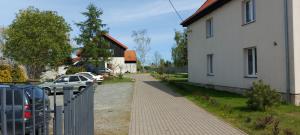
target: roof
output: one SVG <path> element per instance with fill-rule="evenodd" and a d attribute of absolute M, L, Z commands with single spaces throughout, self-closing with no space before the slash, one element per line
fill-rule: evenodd
<path fill-rule="evenodd" d="M 186 27 L 198 20 L 205 16 L 206 15 L 221 7 L 222 6 L 231 1 L 232 0 L 207 0 L 195 13 L 181 23 L 182 26 Z"/>
<path fill-rule="evenodd" d="M 127 48 L 128 50 L 128 47 L 114 38 L 108 34 L 104 34 L 104 38 L 105 37 L 111 41 L 115 43 L 126 50 Z"/>
<path fill-rule="evenodd" d="M 125 62 L 136 62 L 137 60 L 136 56 L 136 52 L 133 50 L 128 50 L 127 52 L 126 50 L 124 54 Z"/>

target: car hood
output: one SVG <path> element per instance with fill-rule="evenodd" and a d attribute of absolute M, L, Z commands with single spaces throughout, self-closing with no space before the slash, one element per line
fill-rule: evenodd
<path fill-rule="evenodd" d="M 37 86 L 44 87 L 51 86 L 55 83 L 51 82 L 45 82 L 39 85 Z"/>

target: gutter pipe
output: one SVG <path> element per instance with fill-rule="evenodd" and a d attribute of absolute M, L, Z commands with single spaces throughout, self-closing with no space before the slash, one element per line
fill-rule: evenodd
<path fill-rule="evenodd" d="M 285 52 L 286 56 L 286 84 L 287 82 L 286 87 L 286 97 L 288 102 L 291 102 L 291 88 L 290 71 L 290 47 L 289 36 L 290 38 L 289 31 L 289 20 L 288 5 L 288 1 L 290 0 L 284 0 L 284 16 L 285 38 L 285 48 L 286 54 Z"/>

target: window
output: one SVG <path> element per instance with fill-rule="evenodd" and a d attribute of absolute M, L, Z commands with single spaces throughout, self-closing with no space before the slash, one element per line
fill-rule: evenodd
<path fill-rule="evenodd" d="M 207 56 L 207 72 L 209 76 L 213 75 L 214 71 L 213 68 L 213 56 L 214 55 L 210 54 L 208 55 Z"/>
<path fill-rule="evenodd" d="M 70 76 L 69 82 L 77 82 L 81 80 L 77 77 L 79 76 Z"/>
<path fill-rule="evenodd" d="M 246 73 L 247 77 L 256 77 L 257 75 L 257 49 L 255 48 L 249 48 L 245 50 L 246 54 Z"/>
<path fill-rule="evenodd" d="M 209 38 L 213 37 L 213 20 L 212 19 L 208 19 L 206 22 L 206 37 Z"/>
<path fill-rule="evenodd" d="M 68 82 L 69 77 L 65 76 L 66 77 L 62 77 L 55 81 L 55 83 L 61 83 Z"/>
<path fill-rule="evenodd" d="M 255 0 L 245 0 L 243 3 L 243 18 L 244 24 L 247 24 L 252 22 L 255 21 L 255 8 L 256 10 L 255 5 Z"/>
<path fill-rule="evenodd" d="M 82 76 L 79 76 L 82 82 L 83 81 L 87 81 L 88 79 Z"/>

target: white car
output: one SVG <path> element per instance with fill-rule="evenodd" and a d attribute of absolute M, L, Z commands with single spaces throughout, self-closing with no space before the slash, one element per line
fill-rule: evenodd
<path fill-rule="evenodd" d="M 96 80 L 96 82 L 101 83 L 104 79 L 105 78 L 101 75 L 97 75 L 93 73 L 89 72 L 79 72 L 81 73 L 77 73 L 77 74 L 86 76 L 90 78 L 92 78 Z"/>
<path fill-rule="evenodd" d="M 55 87 L 57 91 L 58 92 L 63 92 L 63 88 L 65 87 L 69 87 L 70 86 L 74 87 L 74 90 L 82 91 L 83 90 L 89 85 L 95 82 L 96 81 L 92 78 L 86 76 L 84 75 L 78 74 L 76 75 L 64 75 L 60 77 L 56 80 L 53 82 L 46 82 L 42 84 L 38 85 L 42 88 L 45 89 L 48 94 L 52 93 Z"/>

